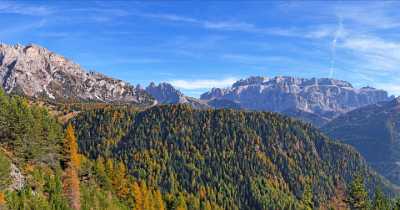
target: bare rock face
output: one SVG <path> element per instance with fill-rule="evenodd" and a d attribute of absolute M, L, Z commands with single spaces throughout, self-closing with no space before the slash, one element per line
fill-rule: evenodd
<path fill-rule="evenodd" d="M 308 79 L 278 76 L 273 78 L 261 77 L 253 77 L 235 82 L 230 89 L 213 88 L 212 90 L 201 95 L 201 100 L 226 99 L 238 103 L 242 108 L 252 110 L 259 110 L 286 113 L 291 116 L 298 117 L 315 124 L 324 123 L 336 117 L 341 114 L 363 106 L 391 99 L 386 91 L 376 89 L 369 87 L 357 89 L 347 82 L 339 80 L 324 78 L 319 79 L 315 78 Z M 312 119 L 308 119 L 309 115 Z"/>
<path fill-rule="evenodd" d="M 165 104 L 174 104 L 187 103 L 188 101 L 186 97 L 178 90 L 174 88 L 171 84 L 167 83 L 161 83 L 157 85 L 156 86 L 154 82 L 151 82 L 149 86 L 145 89 L 147 93 L 154 97 L 157 101 L 158 103 Z"/>
<path fill-rule="evenodd" d="M 14 164 L 11 164 L 10 166 L 11 172 L 10 170 L 10 175 L 12 182 L 10 186 L 9 185 L 9 190 L 13 191 L 20 190 L 24 187 L 25 183 L 25 178 L 22 174 L 18 167 Z"/>
<path fill-rule="evenodd" d="M 156 86 L 153 82 L 147 87 L 146 87 L 145 91 L 157 100 L 155 101 L 159 104 L 188 104 L 192 106 L 194 108 L 201 109 L 205 109 L 210 107 L 205 102 L 195 98 L 190 97 L 185 95 L 170 84 L 168 83 L 161 83 L 157 85 Z"/>
<path fill-rule="evenodd" d="M 152 104 L 153 100 L 144 90 L 137 88 L 125 82 L 105 76 L 99 73 L 85 71 L 77 64 L 40 46 L 34 45 L 23 46 L 19 45 L 11 46 L 0 43 L 0 83 L 7 93 L 14 92 L 21 93 L 30 97 L 36 97 L 45 96 L 52 99 L 61 100 L 89 100 L 105 102 L 115 102 L 145 104 Z"/>

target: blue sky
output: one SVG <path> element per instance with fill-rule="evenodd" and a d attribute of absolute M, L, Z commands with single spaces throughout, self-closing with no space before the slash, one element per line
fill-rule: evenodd
<path fill-rule="evenodd" d="M 136 84 L 146 85 L 150 82 L 170 82 L 188 95 L 196 96 L 212 87 L 226 87 L 236 80 L 253 75 L 268 76 L 284 75 L 302 77 L 330 77 L 350 81 L 355 87 L 370 86 L 384 89 L 393 94 L 400 95 L 400 12 L 400 2 L 378 1 L 327 1 L 323 2 L 311 1 L 270 1 L 248 2 L 212 1 L 208 2 L 158 1 L 131 2 L 125 1 L 90 1 L 69 3 L 60 1 L 0 1 L 0 41 L 7 44 L 20 44 L 36 43 L 75 61 L 88 70 L 94 70 Z"/>

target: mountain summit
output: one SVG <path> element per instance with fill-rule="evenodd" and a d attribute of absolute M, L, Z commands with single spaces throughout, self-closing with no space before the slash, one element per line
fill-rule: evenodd
<path fill-rule="evenodd" d="M 44 96 L 52 99 L 63 100 L 85 100 L 107 102 L 117 102 L 141 104 L 152 104 L 153 100 L 145 91 L 120 80 L 114 79 L 98 73 L 86 71 L 77 64 L 40 46 L 31 44 L 26 46 L 17 45 L 11 46 L 0 43 L 0 81 L 2 86 L 8 93 L 12 92 L 21 93 L 30 97 L 40 97 Z"/>
<path fill-rule="evenodd" d="M 369 87 L 361 88 L 354 88 L 349 82 L 326 78 L 313 78 L 309 79 L 281 76 L 271 78 L 263 77 L 252 77 L 240 80 L 235 83 L 229 88 L 213 88 L 212 90 L 201 95 L 202 100 L 224 99 L 236 102 L 243 108 L 251 110 L 259 110 L 277 112 L 300 118 L 318 125 L 326 122 L 336 117 L 341 114 L 363 106 L 389 100 L 388 92 Z"/>
<path fill-rule="evenodd" d="M 263 77 L 251 77 L 237 81 L 229 88 L 215 88 L 201 95 L 200 100 L 185 95 L 168 83 L 162 83 L 158 85 L 151 83 L 145 90 L 139 87 L 135 87 L 126 82 L 108 77 L 99 73 L 88 72 L 75 63 L 42 47 L 33 44 L 25 46 L 0 44 L 0 81 L 3 89 L 7 92 L 19 93 L 31 97 L 44 97 L 59 100 L 70 100 L 128 103 L 138 104 L 147 106 L 157 104 L 190 104 L 196 108 L 230 108 L 278 112 L 310 122 L 318 126 L 322 125 L 341 114 L 363 106 L 389 100 L 387 92 L 369 87 L 361 88 L 354 88 L 350 83 L 339 80 L 324 78 L 319 79 L 315 78 L 308 79 L 280 76 L 271 78 Z"/>
<path fill-rule="evenodd" d="M 158 103 L 165 104 L 174 104 L 187 103 L 188 101 L 186 97 L 178 90 L 174 88 L 171 84 L 167 83 L 161 83 L 157 85 L 153 82 L 151 82 L 149 86 L 146 87 L 146 92 L 153 96 L 156 99 Z"/>
<path fill-rule="evenodd" d="M 153 82 L 152 82 L 146 87 L 145 91 L 149 94 L 156 99 L 156 103 L 159 104 L 188 104 L 192 106 L 194 108 L 203 109 L 210 108 L 206 103 L 198 99 L 187 96 L 185 96 L 182 92 L 178 90 L 170 84 L 164 82 L 157 85 Z"/>

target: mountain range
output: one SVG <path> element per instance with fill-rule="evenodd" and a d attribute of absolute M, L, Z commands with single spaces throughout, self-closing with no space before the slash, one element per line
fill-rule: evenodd
<path fill-rule="evenodd" d="M 359 88 L 355 88 L 348 82 L 339 80 L 324 78 L 313 78 L 309 79 L 280 76 L 271 78 L 263 77 L 252 77 L 240 80 L 235 83 L 229 88 L 214 88 L 210 91 L 202 94 L 200 98 L 204 100 L 219 99 L 224 99 L 236 102 L 244 109 L 278 112 L 302 119 L 311 122 L 316 125 L 321 125 L 344 113 L 363 106 L 389 100 L 387 92 L 369 87 Z"/>
<path fill-rule="evenodd" d="M 133 86 L 126 82 L 108 77 L 99 73 L 92 72 L 88 72 L 75 63 L 42 47 L 33 44 L 25 46 L 18 45 L 12 46 L 0 44 L 0 82 L 4 90 L 8 93 L 21 93 L 29 97 L 45 97 L 57 100 L 79 100 L 109 102 L 117 102 L 152 105 L 155 101 L 143 90 Z"/>
<path fill-rule="evenodd" d="M 228 88 L 214 88 L 201 95 L 200 99 L 186 96 L 171 85 L 167 83 L 156 84 L 152 83 L 144 89 L 120 80 L 111 78 L 95 72 L 88 72 L 75 63 L 42 47 L 33 44 L 25 46 L 18 45 L 12 46 L 0 44 L 0 81 L 6 92 L 21 93 L 30 97 L 45 97 L 60 100 L 79 100 L 120 103 L 131 103 L 148 107 L 157 104 L 189 104 L 196 108 L 204 109 L 209 108 L 227 108 L 279 112 L 320 126 L 342 114 L 360 107 L 391 99 L 386 91 L 376 89 L 371 87 L 355 88 L 349 83 L 344 81 L 325 78 L 313 78 L 309 79 L 281 76 L 271 78 L 263 77 L 251 77 L 238 81 Z"/>
<path fill-rule="evenodd" d="M 0 165 L 8 167 L 0 167 L 0 196 L 3 189 L 12 189 L 6 200 L 16 206 L 43 205 L 31 209 L 51 209 L 43 206 L 65 207 L 68 200 L 82 201 L 83 209 L 101 209 L 103 200 L 107 205 L 106 209 L 130 209 L 134 208 L 151 209 L 150 205 L 166 205 L 167 209 L 322 209 L 346 207 L 349 201 L 347 188 L 360 190 L 364 184 L 370 191 L 378 186 L 390 196 L 398 192 L 398 187 L 390 182 L 400 185 L 400 98 L 389 97 L 387 92 L 370 87 L 356 88 L 346 81 L 324 78 L 313 78 L 309 79 L 283 76 L 272 77 L 251 77 L 237 81 L 229 88 L 214 88 L 201 95 L 199 99 L 187 96 L 168 83 L 152 84 L 144 88 L 94 72 L 88 72 L 75 63 L 38 45 L 12 46 L 1 44 L 0 49 L 0 147 Z M 10 180 L 15 180 L 11 168 L 17 168 L 23 178 L 19 189 L 9 188 Z M 75 194 L 73 199 L 64 195 L 62 186 L 68 188 L 69 192 L 82 190 L 82 196 Z M 350 183 L 358 176 L 369 178 L 355 186 Z M 64 183 L 66 176 L 73 180 L 74 186 Z M 370 192 L 364 191 L 365 200 Z M 65 132 L 62 127 L 69 123 Z M 51 101 L 58 103 L 42 103 Z M 295 118 L 311 123 L 305 123 Z"/>

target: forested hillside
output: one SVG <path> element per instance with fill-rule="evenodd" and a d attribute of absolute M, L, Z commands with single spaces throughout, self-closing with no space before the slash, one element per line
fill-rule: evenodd
<path fill-rule="evenodd" d="M 185 105 L 176 106 L 159 106 L 140 112 L 124 109 L 101 109 L 83 112 L 72 121 L 76 128 L 81 152 L 93 158 L 103 157 L 120 159 L 127 164 L 129 173 L 136 179 L 146 182 L 148 186 L 155 186 L 167 194 L 175 194 L 185 192 L 195 196 L 201 200 L 206 199 L 225 209 L 302 209 L 346 205 L 346 187 L 357 173 L 364 178 L 371 192 L 377 185 L 388 192 L 393 192 L 389 184 L 368 168 L 363 158 L 351 147 L 331 141 L 312 126 L 275 114 L 263 112 L 245 112 L 230 110 L 195 110 Z M 189 199 L 184 202 L 192 208 L 198 207 L 198 202 Z"/>
<path fill-rule="evenodd" d="M 347 209 L 398 209 L 400 202 L 388 199 L 384 194 L 393 196 L 396 191 L 391 184 L 369 169 L 362 157 L 351 147 L 331 141 L 312 126 L 275 114 L 263 112 L 246 112 L 230 110 L 194 110 L 188 105 L 160 106 L 145 110 L 127 106 L 106 106 L 85 104 L 65 107 L 65 114 L 79 106 L 80 113 L 65 124 L 61 124 L 39 103 L 31 103 L 19 96 L 9 96 L 0 91 L 0 209 L 45 209 L 105 209 L 109 210 L 128 209 L 142 210 L 251 209 Z"/>
<path fill-rule="evenodd" d="M 28 100 L 18 96 L 7 96 L 0 88 L 0 209 L 20 210 L 73 209 L 107 209 L 111 210 L 126 209 L 177 209 L 186 207 L 183 201 L 193 199 L 199 202 L 199 208 L 206 209 L 219 209 L 217 205 L 205 199 L 199 200 L 187 193 L 167 194 L 162 193 L 157 187 L 147 185 L 145 180 L 136 179 L 128 174 L 124 163 L 115 159 L 98 158 L 97 160 L 91 160 L 78 153 L 78 146 L 73 127 L 69 125 L 65 127 L 57 122 L 49 113 L 46 108 L 35 105 L 29 104 Z"/>
<path fill-rule="evenodd" d="M 364 107 L 353 111 L 339 117 L 322 128 L 326 133 L 342 142 L 352 145 L 365 157 L 369 164 L 375 168 L 380 173 L 385 176 L 394 183 L 400 184 L 400 168 L 399 164 L 400 158 L 400 98 L 397 98 L 389 102 L 384 102 Z"/>

